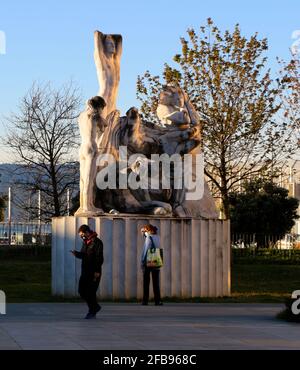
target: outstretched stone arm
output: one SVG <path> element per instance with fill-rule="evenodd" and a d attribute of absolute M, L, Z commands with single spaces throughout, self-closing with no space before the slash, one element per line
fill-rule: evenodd
<path fill-rule="evenodd" d="M 122 51 L 122 36 L 118 35 L 104 34 L 99 31 L 95 31 L 94 36 L 94 57 L 97 73 L 99 85 L 99 91 L 98 95 L 103 97 L 107 105 L 104 110 L 103 114 L 106 118 L 111 112 L 115 110 L 120 78 L 120 63 Z"/>

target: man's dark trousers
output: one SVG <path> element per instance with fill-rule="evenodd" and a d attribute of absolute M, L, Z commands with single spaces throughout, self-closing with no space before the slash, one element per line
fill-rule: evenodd
<path fill-rule="evenodd" d="M 98 287 L 99 287 L 100 279 L 95 280 L 91 277 L 82 275 L 80 278 L 79 283 L 79 288 L 78 290 L 81 297 L 87 304 L 89 308 L 89 313 L 96 313 L 99 307 L 100 307 L 97 301 L 96 295 Z"/>

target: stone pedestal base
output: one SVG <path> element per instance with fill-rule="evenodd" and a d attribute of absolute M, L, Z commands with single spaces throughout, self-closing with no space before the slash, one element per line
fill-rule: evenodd
<path fill-rule="evenodd" d="M 164 249 L 164 266 L 161 270 L 161 297 L 191 298 L 196 297 L 217 297 L 230 295 L 230 227 L 229 222 L 215 219 L 207 220 L 185 218 L 187 219 L 161 218 L 138 215 L 132 216 L 124 215 L 112 216 L 107 215 L 93 218 L 77 217 L 65 217 L 53 218 L 52 223 L 52 294 L 67 297 L 78 296 L 77 290 L 81 261 L 75 258 L 69 251 L 73 249 L 80 250 L 82 241 L 76 233 L 80 225 L 87 224 L 98 233 L 104 244 L 104 259 L 99 294 L 102 300 L 109 299 L 142 299 L 142 273 L 140 267 L 140 259 L 143 243 L 143 238 L 140 232 L 142 225 L 150 223 L 158 227 L 158 231 L 161 238 L 161 245 Z"/>

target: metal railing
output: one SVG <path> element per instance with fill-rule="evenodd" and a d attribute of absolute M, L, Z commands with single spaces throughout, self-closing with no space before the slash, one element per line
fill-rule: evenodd
<path fill-rule="evenodd" d="M 0 246 L 29 245 L 51 245 L 51 223 L 29 222 L 30 223 L 12 222 L 0 222 Z"/>
<path fill-rule="evenodd" d="M 235 233 L 231 233 L 231 244 L 232 248 L 237 249 L 248 249 L 246 248 L 255 249 L 277 249 L 281 250 L 290 249 L 300 249 L 300 244 L 299 235 L 289 234 L 283 235 L 285 236 L 273 234 L 253 233 L 254 234 L 246 233 L 241 234 Z"/>

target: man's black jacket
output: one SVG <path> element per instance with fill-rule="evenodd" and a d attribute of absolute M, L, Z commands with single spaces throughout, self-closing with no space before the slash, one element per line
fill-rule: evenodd
<path fill-rule="evenodd" d="M 100 273 L 100 277 L 101 275 L 102 265 L 104 260 L 103 255 L 103 243 L 97 236 L 90 241 L 89 245 L 84 241 L 80 252 L 75 251 L 75 256 L 80 259 L 82 259 L 82 276 L 89 278 L 93 278 L 95 272 Z"/>

